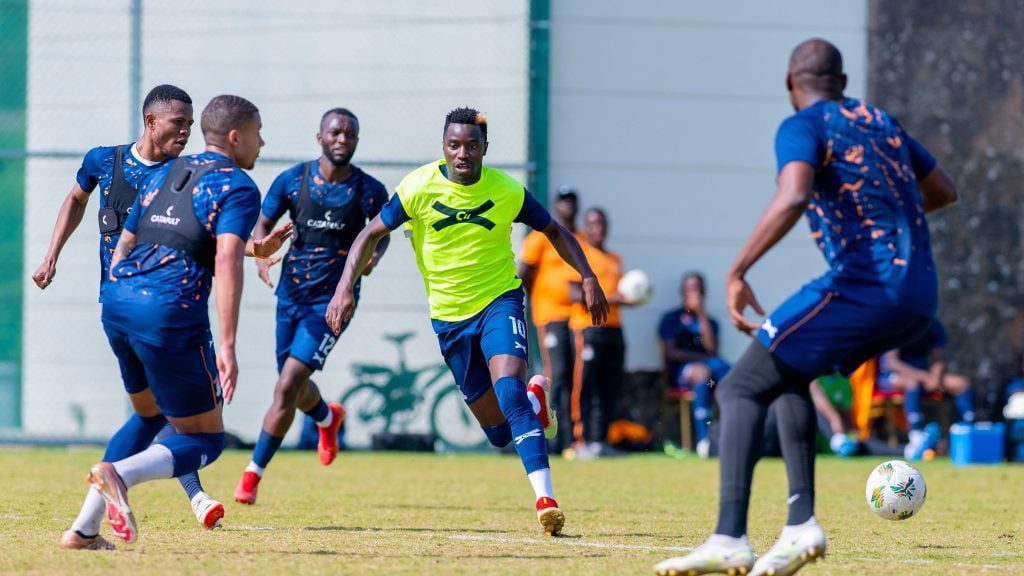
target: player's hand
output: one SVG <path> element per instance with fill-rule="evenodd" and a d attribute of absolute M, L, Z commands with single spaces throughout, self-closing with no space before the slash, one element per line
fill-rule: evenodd
<path fill-rule="evenodd" d="M 229 405 L 232 401 L 237 381 L 238 373 L 238 368 L 235 356 L 235 351 L 233 346 L 221 346 L 219 353 L 217 355 L 217 364 L 224 401 Z"/>
<path fill-rule="evenodd" d="M 56 273 L 56 261 L 46 260 L 37 268 L 37 270 L 33 273 L 32 278 L 35 283 L 40 289 L 44 289 L 50 285 Z"/>
<path fill-rule="evenodd" d="M 730 277 L 727 282 L 727 307 L 732 322 L 737 329 L 749 335 L 758 329 L 759 325 L 748 322 L 743 314 L 748 305 L 763 317 L 765 313 L 750 287 L 743 277 Z"/>
<path fill-rule="evenodd" d="M 256 265 L 259 277 L 265 284 L 271 288 L 274 288 L 274 284 L 270 277 L 269 271 L 271 267 L 281 261 L 282 257 L 278 256 L 275 256 L 270 258 L 258 258 L 256 261 Z"/>
<path fill-rule="evenodd" d="M 267 258 L 271 256 L 280 249 L 287 240 L 291 238 L 293 227 L 293 222 L 288 222 L 273 231 L 262 239 L 257 240 L 253 239 L 253 256 L 257 258 Z"/>
<path fill-rule="evenodd" d="M 328 306 L 325 317 L 326 321 L 336 336 L 340 334 L 342 327 L 352 318 L 355 308 L 355 300 L 353 292 L 350 288 L 339 288 L 335 293 Z"/>
<path fill-rule="evenodd" d="M 592 322 L 594 326 L 599 326 L 604 324 L 608 317 L 610 308 L 609 304 L 603 291 L 595 277 L 589 277 L 583 279 L 581 286 L 584 306 L 586 310 L 592 317 Z"/>

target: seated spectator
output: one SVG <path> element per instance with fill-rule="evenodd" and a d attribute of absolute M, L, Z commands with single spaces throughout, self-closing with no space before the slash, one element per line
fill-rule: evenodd
<path fill-rule="evenodd" d="M 708 315 L 705 306 L 705 282 L 702 274 L 691 272 L 684 276 L 681 288 L 682 306 L 667 313 L 660 319 L 659 332 L 664 367 L 671 385 L 693 391 L 694 397 L 692 407 L 697 454 L 704 458 L 708 456 L 710 444 L 708 436 L 709 422 L 712 415 L 711 383 L 721 380 L 729 370 L 729 365 L 718 356 L 718 323 Z"/>
<path fill-rule="evenodd" d="M 912 458 L 920 452 L 926 438 L 924 416 L 922 405 L 922 395 L 929 393 L 941 394 L 946 393 L 953 397 L 957 413 L 957 422 L 974 422 L 974 396 L 967 376 L 946 373 L 945 350 L 947 343 L 946 333 L 940 321 L 936 319 L 929 330 L 916 340 L 899 349 L 886 352 L 880 359 L 879 387 L 904 391 L 904 409 L 909 430 L 908 457 Z"/>

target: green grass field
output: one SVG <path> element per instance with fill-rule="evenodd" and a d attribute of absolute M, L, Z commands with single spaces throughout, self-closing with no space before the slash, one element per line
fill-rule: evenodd
<path fill-rule="evenodd" d="M 94 449 L 36 449 L 0 448 L 0 515 L 3 538 L 0 573 L 146 574 L 151 573 L 227 574 L 653 574 L 654 563 L 699 544 L 714 526 L 717 497 L 717 462 L 650 456 L 584 462 L 553 461 L 556 495 L 567 516 L 564 538 L 544 538 L 532 508 L 532 495 L 517 458 L 511 456 L 343 453 L 329 469 L 320 466 L 314 453 L 281 452 L 268 470 L 256 507 L 228 503 L 249 453 L 229 452 L 202 473 L 206 489 L 228 505 L 224 528 L 209 533 L 199 530 L 178 482 L 164 481 L 139 486 L 130 493 L 142 533 L 138 542 L 114 552 L 61 551 L 55 543 L 76 514 L 86 488 L 81 478 L 102 452 Z M 1024 574 L 1024 466 L 957 469 L 944 460 L 920 465 L 928 484 L 928 501 L 919 516 L 900 523 L 874 518 L 864 501 L 864 481 L 877 459 L 819 459 L 818 515 L 830 537 L 828 557 L 801 574 Z M 780 460 L 766 460 L 757 467 L 750 530 L 755 551 L 769 547 L 785 517 L 786 476 Z"/>

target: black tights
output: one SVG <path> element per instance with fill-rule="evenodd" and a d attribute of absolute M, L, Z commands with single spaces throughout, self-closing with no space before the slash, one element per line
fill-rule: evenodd
<path fill-rule="evenodd" d="M 789 480 L 789 512 L 787 525 L 801 524 L 813 516 L 814 498 L 814 456 L 815 412 L 809 393 L 810 379 L 773 357 L 759 342 L 755 341 L 715 390 L 720 413 L 720 506 L 717 533 L 737 537 L 746 535 L 751 482 L 755 465 L 762 453 L 766 413 L 770 405 L 775 404 L 781 448 Z"/>

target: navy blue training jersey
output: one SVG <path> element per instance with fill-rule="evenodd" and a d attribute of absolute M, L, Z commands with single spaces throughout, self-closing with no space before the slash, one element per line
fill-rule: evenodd
<path fill-rule="evenodd" d="M 154 345 L 179 347 L 191 343 L 206 343 L 209 338 L 208 302 L 214 271 L 171 247 L 150 243 L 137 245 L 113 270 L 114 280 L 104 286 L 104 321 L 135 335 L 141 340 Z M 221 234 L 233 234 L 247 241 L 260 211 L 260 195 L 256 183 L 240 168 L 234 165 L 205 174 L 193 190 L 193 205 L 195 216 L 212 239 Z M 144 180 L 139 188 L 139 194 L 124 229 L 136 234 L 141 219 L 163 184 L 172 163 L 168 162 Z M 188 161 L 196 165 L 229 159 L 217 153 L 205 152 L 188 157 Z"/>
<path fill-rule="evenodd" d="M 776 136 L 776 151 L 779 171 L 790 162 L 802 160 L 816 169 L 811 200 L 806 211 L 813 238 L 827 261 L 834 280 L 878 291 L 880 296 L 923 315 L 932 316 L 936 306 L 937 286 L 925 214 L 917 181 L 930 173 L 936 164 L 935 159 L 884 111 L 860 100 L 848 99 L 841 101 L 824 100 L 798 112 L 783 122 Z"/>
<path fill-rule="evenodd" d="M 687 312 L 685 308 L 678 308 L 663 315 L 659 324 L 658 331 L 660 340 L 674 342 L 679 349 L 706 355 L 706 350 L 703 345 L 700 329 L 700 322 L 696 316 Z M 718 335 L 718 325 L 716 321 L 709 318 L 713 332 Z M 676 365 L 668 367 L 674 372 L 679 366 Z"/>
<path fill-rule="evenodd" d="M 332 248 L 312 243 L 294 242 L 282 261 L 282 269 L 276 293 L 280 299 L 296 303 L 314 303 L 330 300 L 340 279 L 348 252 L 356 234 L 346 235 L 347 242 L 343 246 Z M 350 177 L 342 182 L 332 183 L 320 174 L 318 161 L 313 161 L 309 175 L 309 193 L 313 202 L 337 212 L 359 211 L 364 224 L 375 217 L 388 200 L 385 185 L 363 172 L 360 178 L 355 169 Z M 287 212 L 293 212 L 298 204 L 302 177 L 306 163 L 300 163 L 284 171 L 274 180 L 262 204 L 262 214 L 275 221 Z M 343 222 L 347 217 L 340 214 L 333 218 Z"/>
<path fill-rule="evenodd" d="M 86 193 L 91 193 L 98 187 L 101 192 L 99 196 L 99 208 L 107 207 L 107 199 L 111 192 L 111 183 L 114 170 L 114 163 L 116 146 L 101 146 L 89 150 L 84 157 L 76 176 L 77 185 Z M 140 181 L 147 177 L 163 163 L 148 163 L 130 152 L 133 145 L 125 145 L 122 162 L 122 167 L 125 180 L 128 184 L 137 189 Z M 101 234 L 99 247 L 101 299 L 102 302 L 102 287 L 109 277 L 109 266 L 113 253 L 121 234 L 117 233 Z"/>

